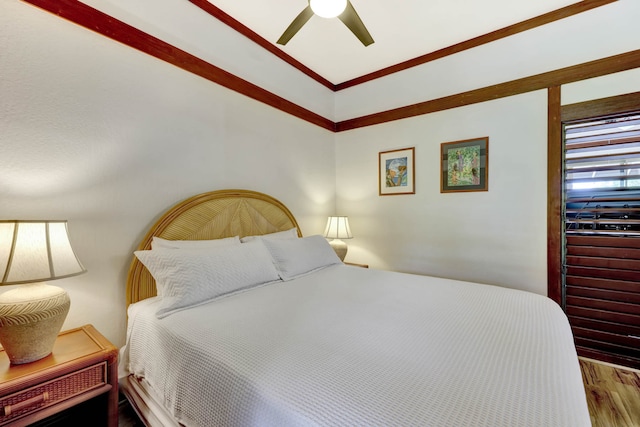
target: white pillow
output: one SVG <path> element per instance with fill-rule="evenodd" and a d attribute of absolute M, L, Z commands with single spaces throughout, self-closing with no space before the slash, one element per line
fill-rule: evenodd
<path fill-rule="evenodd" d="M 262 241 L 269 250 L 280 276 L 284 280 L 289 280 L 303 274 L 328 266 L 342 263 L 325 238 L 319 235 L 296 239 L 266 239 Z"/>
<path fill-rule="evenodd" d="M 201 249 L 214 248 L 236 244 L 241 244 L 239 236 L 209 240 L 167 240 L 153 235 L 152 242 L 152 249 L 164 248 L 175 249 Z"/>
<path fill-rule="evenodd" d="M 294 227 L 288 230 L 284 231 L 261 235 L 245 236 L 240 239 L 242 243 L 245 243 L 253 240 L 260 239 L 294 239 L 299 238 L 297 228 Z"/>
<path fill-rule="evenodd" d="M 162 249 L 134 252 L 139 260 L 145 265 L 156 281 L 158 293 L 161 297 L 160 306 L 156 314 L 158 318 L 162 318 L 178 310 L 201 304 L 219 296 L 265 283 L 279 280 L 279 276 L 274 266 L 269 253 L 261 241 L 211 249 L 207 251 L 186 249 L 182 250 Z"/>

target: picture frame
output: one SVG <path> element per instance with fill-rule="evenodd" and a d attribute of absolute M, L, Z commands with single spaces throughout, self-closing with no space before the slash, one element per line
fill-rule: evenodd
<path fill-rule="evenodd" d="M 379 196 L 415 194 L 415 147 L 379 152 Z"/>
<path fill-rule="evenodd" d="M 441 193 L 482 191 L 488 191 L 488 157 L 489 137 L 478 138 L 444 143 L 441 144 Z"/>

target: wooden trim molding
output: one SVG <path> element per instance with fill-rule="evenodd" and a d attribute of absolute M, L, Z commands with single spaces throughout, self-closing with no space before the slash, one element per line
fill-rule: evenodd
<path fill-rule="evenodd" d="M 335 123 L 331 120 L 300 106 L 163 41 L 76 0 L 22 0 L 91 30 L 192 73 L 289 114 L 333 132 L 344 131 L 402 119 L 519 94 L 636 68 L 640 68 L 640 49 L 618 55 L 541 74 L 424 102 Z M 586 2 L 594 7 L 595 1 Z"/>
<path fill-rule="evenodd" d="M 287 113 L 331 131 L 335 128 L 334 122 L 224 70 L 193 55 L 112 17 L 77 0 L 22 0 L 126 45 L 164 61 L 218 84 Z"/>
<path fill-rule="evenodd" d="M 435 112 L 492 100 L 556 86 L 636 68 L 640 68 L 640 49 L 630 52 L 532 76 L 490 86 L 441 98 L 368 115 L 336 123 L 336 131 L 340 132 Z"/>
<path fill-rule="evenodd" d="M 206 0 L 188 0 L 193 4 L 246 37 L 295 68 L 329 89 L 335 92 L 335 85 L 294 58 L 287 54 L 272 43 L 262 37 L 208 1 Z"/>
<path fill-rule="evenodd" d="M 521 22 L 495 31 L 439 50 L 415 58 L 356 78 L 336 85 L 335 90 L 341 90 L 367 82 L 451 55 L 467 50 L 541 26 L 559 20 L 605 5 L 618 1 L 619 0 L 585 0 Z"/>
<path fill-rule="evenodd" d="M 619 0 L 584 0 L 527 20 L 503 28 L 492 32 L 397 64 L 335 85 L 323 77 L 289 55 L 214 5 L 206 0 L 188 0 L 193 4 L 251 40 L 260 46 L 326 87 L 333 91 L 339 91 L 423 64 L 504 38 L 581 13 L 602 6 L 618 1 Z"/>
<path fill-rule="evenodd" d="M 547 296 L 563 307 L 564 303 L 562 281 L 562 253 L 563 249 L 562 236 L 562 189 L 563 157 L 561 112 L 561 86 L 553 86 L 548 88 L 548 140 L 547 207 L 547 273 L 548 283 Z"/>
<path fill-rule="evenodd" d="M 640 92 L 636 92 L 629 94 L 605 98 L 562 106 L 561 111 L 561 116 L 562 122 L 569 122 L 575 120 L 600 116 L 605 115 L 615 115 L 627 113 L 635 111 L 640 111 Z"/>

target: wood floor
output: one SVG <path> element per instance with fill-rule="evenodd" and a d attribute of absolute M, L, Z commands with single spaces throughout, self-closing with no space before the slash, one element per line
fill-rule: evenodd
<path fill-rule="evenodd" d="M 588 405 L 593 427 L 640 427 L 640 371 L 613 366 L 592 360 L 580 358 L 580 364 L 587 397 Z"/>
<path fill-rule="evenodd" d="M 587 397 L 587 402 L 591 416 L 592 427 L 640 427 L 640 371 L 613 366 L 589 359 L 580 358 L 580 364 Z M 143 427 L 143 423 L 138 418 L 124 397 L 121 396 L 119 427 Z"/>

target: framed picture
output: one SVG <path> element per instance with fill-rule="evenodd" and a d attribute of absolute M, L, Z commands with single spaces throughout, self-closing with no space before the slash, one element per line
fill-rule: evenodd
<path fill-rule="evenodd" d="M 415 161 L 414 159 L 415 147 L 398 150 L 379 152 L 379 195 L 390 195 L 415 194 Z"/>
<path fill-rule="evenodd" d="M 441 193 L 456 192 L 481 191 L 488 191 L 488 137 L 451 142 L 441 144 Z"/>

